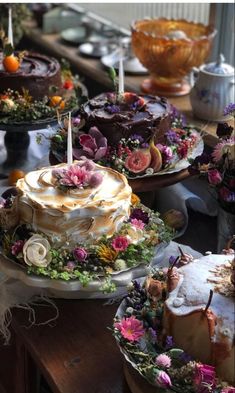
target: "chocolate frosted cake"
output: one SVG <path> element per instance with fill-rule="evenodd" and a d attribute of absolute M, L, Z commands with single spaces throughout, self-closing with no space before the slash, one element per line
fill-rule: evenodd
<path fill-rule="evenodd" d="M 22 88 L 28 91 L 30 95 L 36 100 L 40 100 L 45 96 L 49 95 L 50 86 L 55 86 L 59 91 L 62 87 L 60 64 L 56 59 L 41 54 L 33 53 L 27 53 L 24 57 L 18 71 L 11 73 L 5 71 L 2 62 L 4 54 L 0 53 L 0 93 L 3 93 L 9 89 L 22 93 Z"/>
<path fill-rule="evenodd" d="M 96 126 L 99 130 L 107 139 L 110 146 L 112 144 L 117 145 L 122 138 L 126 139 L 133 135 L 140 135 L 147 143 L 154 137 L 155 142 L 161 142 L 165 133 L 170 127 L 170 106 L 166 99 L 148 95 L 137 95 L 133 93 L 125 93 L 121 99 L 118 99 L 115 93 L 102 93 L 102 94 L 88 101 L 83 107 L 81 111 L 81 117 L 85 120 L 87 131 L 91 127 Z"/>

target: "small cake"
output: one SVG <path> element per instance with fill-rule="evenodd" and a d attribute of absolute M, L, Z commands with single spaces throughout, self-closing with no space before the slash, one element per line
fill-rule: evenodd
<path fill-rule="evenodd" d="M 171 122 L 170 113 L 170 106 L 168 102 L 165 98 L 161 98 L 149 95 L 137 95 L 133 93 L 126 92 L 121 99 L 118 99 L 115 93 L 103 93 L 85 103 L 81 110 L 81 116 L 85 121 L 85 127 L 87 131 L 91 127 L 96 126 L 99 130 L 107 139 L 109 145 L 117 145 L 122 138 L 128 139 L 131 135 L 138 135 L 142 137 L 145 142 L 148 142 L 154 137 L 155 142 L 160 142 L 163 138 L 165 132 L 169 130 Z"/>
<path fill-rule="evenodd" d="M 3 64 L 3 54 L 0 52 L 0 93 L 4 93 L 9 89 L 15 91 L 17 91 L 22 94 L 22 89 L 27 90 L 34 100 L 40 100 L 45 96 L 49 96 L 51 86 L 57 87 L 57 93 L 59 93 L 62 88 L 61 71 L 59 62 L 55 59 L 41 54 L 29 52 L 25 54 L 19 68 L 16 72 L 12 73 L 5 71 Z"/>
<path fill-rule="evenodd" d="M 18 200 L 18 208 L 20 219 L 20 224 L 31 224 L 34 231 L 42 232 L 52 239 L 53 243 L 60 243 L 69 240 L 70 246 L 77 242 L 90 241 L 95 241 L 103 235 L 111 236 L 129 216 L 130 209 L 131 189 L 128 184 L 126 178 L 121 174 L 109 168 L 105 168 L 98 165 L 89 160 L 84 159 L 76 162 L 70 167 L 66 164 L 61 164 L 53 167 L 43 168 L 29 173 L 17 182 L 17 188 L 21 194 Z"/>
<path fill-rule="evenodd" d="M 172 274 L 171 269 L 169 269 L 168 284 L 169 296 L 165 303 L 164 322 L 165 334 L 172 336 L 176 345 L 190 355 L 204 363 L 215 366 L 217 373 L 222 379 L 231 383 L 235 382 L 234 326 L 235 314 L 233 286 L 231 280 L 232 262 L 233 256 L 216 255 L 208 255 L 192 262 L 180 268 Z M 210 291 L 213 291 L 211 302 L 208 302 Z"/>

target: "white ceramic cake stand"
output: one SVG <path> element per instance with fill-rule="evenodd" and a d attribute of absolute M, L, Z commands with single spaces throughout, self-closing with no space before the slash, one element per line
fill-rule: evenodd
<path fill-rule="evenodd" d="M 127 285 L 134 279 L 146 276 L 149 272 L 149 268 L 158 264 L 159 264 L 164 255 L 164 251 L 167 246 L 167 243 L 160 243 L 155 250 L 155 256 L 149 266 L 141 264 L 133 268 L 130 268 L 124 271 L 118 272 L 111 274 L 112 282 L 116 285 L 117 289 L 114 293 L 105 294 L 99 289 L 105 281 L 104 279 L 96 280 L 91 281 L 86 287 L 83 287 L 79 280 L 71 280 L 67 281 L 61 280 L 54 280 L 46 277 L 27 274 L 25 267 L 20 265 L 0 253 L 0 270 L 9 277 L 16 280 L 19 280 L 29 287 L 36 288 L 41 288 L 43 294 L 47 296 L 68 299 L 112 298 L 119 297 L 127 293 Z"/>

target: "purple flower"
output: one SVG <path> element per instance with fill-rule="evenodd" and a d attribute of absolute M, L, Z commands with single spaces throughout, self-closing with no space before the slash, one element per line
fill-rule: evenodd
<path fill-rule="evenodd" d="M 83 248 L 78 247 L 74 249 L 73 252 L 74 257 L 80 262 L 81 262 L 85 261 L 88 255 L 86 250 Z"/>
<path fill-rule="evenodd" d="M 223 113 L 225 116 L 228 115 L 233 115 L 234 117 L 235 108 L 235 104 L 233 103 L 229 103 L 231 104 L 228 104 L 225 108 Z"/>
<path fill-rule="evenodd" d="M 141 220 L 143 223 L 148 224 L 149 222 L 149 218 L 148 213 L 139 208 L 134 208 L 136 209 L 133 209 L 131 214 L 130 217 L 130 222 L 133 219 Z"/>
<path fill-rule="evenodd" d="M 15 256 L 17 256 L 21 251 L 22 253 L 23 247 L 25 242 L 23 240 L 19 240 L 17 241 L 12 245 L 11 249 L 11 253 Z"/>
<path fill-rule="evenodd" d="M 156 145 L 157 147 L 160 151 L 162 155 L 163 161 L 164 163 L 168 163 L 173 157 L 173 153 L 170 147 L 165 145 L 159 144 Z"/>
<path fill-rule="evenodd" d="M 161 354 L 156 357 L 155 362 L 157 366 L 165 368 L 169 368 L 171 365 L 171 359 L 168 355 L 164 354 Z"/>
<path fill-rule="evenodd" d="M 198 156 L 194 159 L 194 163 L 192 164 L 196 165 L 196 166 L 205 164 L 205 165 L 209 164 L 211 158 L 210 155 L 204 152 L 202 155 Z"/>
<path fill-rule="evenodd" d="M 166 350 L 171 349 L 174 345 L 173 337 L 171 336 L 167 336 L 166 339 L 165 344 L 165 348 Z"/>
<path fill-rule="evenodd" d="M 81 121 L 81 118 L 80 117 L 76 117 L 72 119 L 72 123 L 75 127 L 76 126 L 80 125 Z"/>
<path fill-rule="evenodd" d="M 192 360 L 192 356 L 191 356 L 185 352 L 183 352 L 180 356 L 180 360 L 187 364 L 189 362 Z"/>
<path fill-rule="evenodd" d="M 82 148 L 78 149 L 74 148 L 73 150 L 73 154 L 76 159 L 80 159 L 82 155 L 95 160 L 99 160 L 106 155 L 107 151 L 107 140 L 102 134 L 96 127 L 91 127 L 88 134 L 83 134 L 79 136 L 79 142 Z"/>
<path fill-rule="evenodd" d="M 149 339 L 152 344 L 155 344 L 157 340 L 157 335 L 156 330 L 152 329 L 154 328 L 149 327 L 148 330 L 148 335 Z"/>
<path fill-rule="evenodd" d="M 76 265 L 74 261 L 68 261 L 66 266 L 68 270 L 69 270 L 73 271 Z"/>
<path fill-rule="evenodd" d="M 134 134 L 130 136 L 130 139 L 133 141 L 137 140 L 141 143 L 140 144 L 144 142 L 144 138 L 140 135 L 136 134 Z"/>
<path fill-rule="evenodd" d="M 221 392 L 222 393 L 235 393 L 235 387 L 229 386 L 224 388 L 223 388 Z"/>
<path fill-rule="evenodd" d="M 178 135 L 175 131 L 171 130 L 167 131 L 165 135 L 167 139 L 167 140 L 170 144 L 177 143 L 178 143 L 180 139 Z"/>
<path fill-rule="evenodd" d="M 172 386 L 171 380 L 168 374 L 164 371 L 160 371 L 157 375 L 156 380 L 157 385 L 160 387 L 164 388 L 168 388 L 168 387 Z"/>
<path fill-rule="evenodd" d="M 178 258 L 174 256 L 170 256 L 169 261 L 169 265 L 171 266 L 176 262 L 174 261 Z M 177 263 L 175 266 L 177 267 Z"/>
<path fill-rule="evenodd" d="M 212 366 L 201 364 L 197 364 L 196 369 L 196 371 L 194 379 L 194 383 L 198 393 L 209 393 L 214 390 L 215 384 L 215 368 Z"/>
<path fill-rule="evenodd" d="M 105 111 L 106 111 L 111 114 L 119 113 L 120 111 L 120 107 L 117 105 L 109 105 L 105 107 Z"/>

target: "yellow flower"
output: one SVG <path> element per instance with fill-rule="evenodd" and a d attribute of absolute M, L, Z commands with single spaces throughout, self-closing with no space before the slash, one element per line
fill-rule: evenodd
<path fill-rule="evenodd" d="M 153 245 L 153 246 L 159 243 L 159 240 L 158 233 L 155 232 L 157 231 L 151 230 L 150 230 L 146 236 L 146 244 L 149 245 Z"/>
<path fill-rule="evenodd" d="M 131 204 L 134 206 L 138 204 L 139 202 L 140 204 L 140 199 L 136 194 L 132 193 L 131 198 Z"/>
<path fill-rule="evenodd" d="M 98 257 L 104 262 L 108 263 L 112 262 L 117 258 L 118 252 L 109 247 L 104 244 L 101 244 L 98 249 Z"/>

